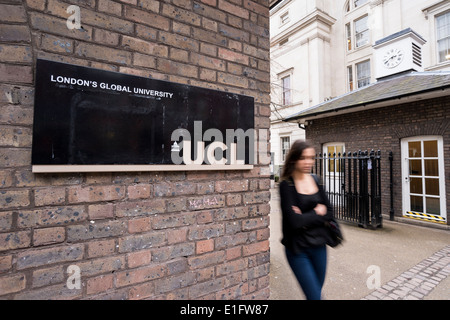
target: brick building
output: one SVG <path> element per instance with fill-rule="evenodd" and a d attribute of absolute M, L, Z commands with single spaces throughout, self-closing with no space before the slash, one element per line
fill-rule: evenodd
<path fill-rule="evenodd" d="M 381 150 L 381 191 L 382 213 L 388 218 L 391 210 L 390 189 L 390 175 L 389 152 L 393 153 L 392 171 L 393 175 L 393 212 L 396 217 L 420 220 L 430 223 L 448 224 L 448 214 L 450 207 L 450 72 L 414 72 L 381 79 L 376 83 L 336 98 L 290 116 L 287 120 L 305 126 L 306 138 L 314 144 L 317 152 L 333 154 L 375 150 Z M 332 176 L 330 180 L 339 176 L 340 172 L 332 172 L 327 169 L 326 174 Z"/>
<path fill-rule="evenodd" d="M 36 58 L 49 60 L 252 96 L 255 100 L 255 128 L 269 129 L 269 14 L 268 1 L 182 0 L 161 1 L 135 0 L 89 0 L 73 1 L 51 0 L 0 0 L 0 299 L 267 299 L 269 295 L 269 166 L 256 163 L 252 170 L 217 171 L 67 173 L 32 173 L 31 168 L 31 151 Z M 79 9 L 80 28 L 68 28 L 71 18 L 70 4 Z"/>

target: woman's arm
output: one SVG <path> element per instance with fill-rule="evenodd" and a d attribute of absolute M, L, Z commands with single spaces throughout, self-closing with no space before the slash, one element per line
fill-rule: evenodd
<path fill-rule="evenodd" d="M 320 225 L 324 224 L 324 217 L 319 215 L 313 210 L 308 211 L 301 214 L 294 212 L 293 207 L 297 206 L 294 196 L 295 196 L 291 186 L 290 187 L 287 181 L 282 181 L 280 184 L 280 201 L 283 217 L 292 228 L 295 229 Z"/>

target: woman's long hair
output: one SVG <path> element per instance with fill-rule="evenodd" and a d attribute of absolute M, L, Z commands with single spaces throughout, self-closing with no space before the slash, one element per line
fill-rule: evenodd
<path fill-rule="evenodd" d="M 309 148 L 313 148 L 313 147 L 309 142 L 302 140 L 296 140 L 291 147 L 286 157 L 282 172 L 281 178 L 282 180 L 286 180 L 290 178 L 295 169 L 295 164 L 301 157 L 304 150 Z"/>

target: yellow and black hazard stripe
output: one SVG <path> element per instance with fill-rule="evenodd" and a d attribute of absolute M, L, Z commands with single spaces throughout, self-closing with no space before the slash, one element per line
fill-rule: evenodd
<path fill-rule="evenodd" d="M 444 217 L 438 215 L 434 215 L 422 213 L 413 212 L 407 211 L 405 215 L 405 217 L 406 217 L 419 220 L 433 222 L 437 223 L 446 224 L 446 221 Z"/>

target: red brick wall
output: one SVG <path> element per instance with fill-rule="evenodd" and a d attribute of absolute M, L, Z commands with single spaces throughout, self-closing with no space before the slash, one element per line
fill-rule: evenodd
<path fill-rule="evenodd" d="M 389 151 L 393 151 L 393 175 L 394 211 L 396 216 L 402 216 L 401 143 L 401 139 L 414 136 L 435 135 L 443 137 L 446 187 L 447 219 L 450 212 L 450 101 L 448 97 L 437 98 L 358 112 L 321 119 L 313 120 L 313 124 L 306 127 L 306 138 L 314 144 L 317 151 L 322 151 L 323 144 L 330 142 L 344 142 L 346 151 L 356 152 L 374 149 L 382 151 L 381 170 L 382 213 L 389 216 L 390 202 Z"/>
<path fill-rule="evenodd" d="M 75 174 L 32 174 L 31 169 L 31 151 L 34 93 L 34 70 L 36 58 L 40 58 L 250 95 L 255 97 L 255 128 L 269 128 L 269 10 L 267 0 L 166 0 L 87 0 L 71 1 L 49 0 L 0 0 L 0 299 L 199 299 L 265 299 L 269 297 L 269 169 L 267 165 L 257 165 L 250 171 L 166 172 Z M 81 7 L 81 23 L 83 30 L 69 30 L 65 24 L 70 14 L 65 11 L 71 3 Z M 69 289 L 68 284 L 76 274 L 68 266 L 80 267 L 81 288 Z"/>

